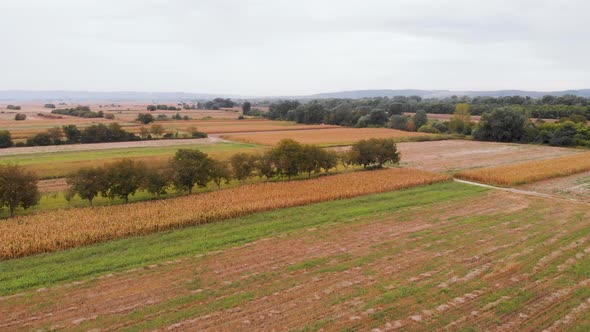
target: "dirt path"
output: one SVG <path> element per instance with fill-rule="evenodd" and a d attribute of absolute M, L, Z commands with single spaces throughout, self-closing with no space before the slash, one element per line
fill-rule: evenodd
<path fill-rule="evenodd" d="M 29 292 L 20 296 L 0 299 L 0 330 L 47 328 L 118 330 L 128 328 L 139 329 L 218 331 L 310 329 L 340 330 L 345 329 L 386 331 L 396 329 L 425 330 L 443 329 L 452 330 L 475 326 L 483 330 L 541 330 L 557 323 L 562 329 L 584 320 L 583 305 L 587 300 L 588 281 L 569 272 L 574 263 L 588 259 L 590 239 L 582 214 L 588 216 L 590 209 L 576 204 L 550 204 L 546 198 L 495 190 L 483 196 L 452 202 L 447 202 L 390 213 L 363 223 L 350 221 L 301 231 L 289 235 L 262 240 L 242 247 L 174 261 L 59 287 Z"/>

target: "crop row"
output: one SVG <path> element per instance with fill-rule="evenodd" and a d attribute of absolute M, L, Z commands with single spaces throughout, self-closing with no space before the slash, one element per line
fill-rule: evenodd
<path fill-rule="evenodd" d="M 20 217 L 0 224 L 0 258 L 5 259 L 60 250 L 120 238 L 227 219 L 263 211 L 325 201 L 348 198 L 362 195 L 389 191 L 448 180 L 449 176 L 413 169 L 387 169 L 378 171 L 354 172 L 302 181 L 272 182 L 250 185 L 203 194 L 187 196 L 159 201 L 137 203 L 132 205 L 100 207 L 53 211 L 41 214 Z"/>
<path fill-rule="evenodd" d="M 523 162 L 515 164 L 475 169 L 462 171 L 456 174 L 456 177 L 468 180 L 503 186 L 509 186 L 533 182 L 588 171 L 590 171 L 590 153 L 582 153 L 578 154 L 543 160 Z"/>

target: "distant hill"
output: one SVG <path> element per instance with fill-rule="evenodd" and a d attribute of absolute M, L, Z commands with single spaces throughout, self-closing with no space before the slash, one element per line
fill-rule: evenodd
<path fill-rule="evenodd" d="M 425 98 L 443 98 L 450 97 L 454 95 L 461 96 L 468 96 L 472 97 L 481 96 L 499 97 L 506 96 L 529 96 L 533 98 L 538 98 L 546 95 L 561 96 L 567 94 L 572 94 L 584 97 L 590 97 L 590 89 L 572 90 L 544 92 L 540 91 L 510 90 L 482 91 L 462 91 L 440 90 L 428 90 L 404 89 L 402 90 L 363 90 L 345 91 L 329 93 L 323 93 L 302 97 L 306 99 L 345 98 L 355 99 L 359 98 L 380 97 L 409 96 L 415 95 Z"/>
<path fill-rule="evenodd" d="M 249 99 L 254 100 L 265 99 L 269 100 L 284 99 L 299 99 L 303 100 L 335 98 L 345 98 L 352 99 L 378 97 L 410 96 L 415 95 L 425 98 L 446 98 L 454 95 L 461 96 L 489 96 L 494 97 L 519 95 L 537 98 L 547 95 L 561 96 L 567 94 L 572 94 L 584 97 L 590 97 L 590 89 L 555 91 L 546 92 L 538 91 L 512 90 L 478 91 L 427 90 L 413 89 L 401 89 L 395 90 L 387 89 L 357 90 L 315 94 L 304 96 L 244 96 L 228 94 L 211 94 L 176 92 L 145 92 L 123 91 L 108 92 L 78 91 L 48 91 L 8 90 L 0 91 L 0 101 L 143 101 L 147 102 L 170 101 L 202 101 L 217 98 Z"/>
<path fill-rule="evenodd" d="M 37 91 L 15 90 L 0 91 L 0 100 L 11 101 L 108 101 L 177 101 L 200 100 L 210 100 L 219 97 L 227 98 L 236 96 L 227 95 L 205 94 L 178 92 L 139 92 L 129 91 L 107 92 L 77 91 Z"/>

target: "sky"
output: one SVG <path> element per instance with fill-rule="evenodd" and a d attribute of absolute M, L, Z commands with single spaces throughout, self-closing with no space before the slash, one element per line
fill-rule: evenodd
<path fill-rule="evenodd" d="M 519 89 L 545 91 L 590 88 L 589 33 L 590 0 L 472 1 L 465 0 L 325 0 L 60 0 L 0 0 L 0 90 L 65 90 L 221 93 L 257 96 L 299 95 L 347 90 L 374 89 L 427 89 L 478 90 Z"/>

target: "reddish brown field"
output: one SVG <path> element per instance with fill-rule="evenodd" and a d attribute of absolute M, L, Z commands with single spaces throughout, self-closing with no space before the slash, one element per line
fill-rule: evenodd
<path fill-rule="evenodd" d="M 446 201 L 384 215 L 380 218 L 312 228 L 203 256 L 186 258 L 53 288 L 27 292 L 19 296 L 0 299 L 0 330 L 49 328 L 54 329 L 239 331 L 309 330 L 341 331 L 346 329 L 364 331 L 407 330 L 416 331 L 477 329 L 495 331 L 556 331 L 569 330 L 590 322 L 590 278 L 576 267 L 588 263 L 588 226 L 578 215 L 588 216 L 590 209 L 573 204 L 556 205 L 544 199 L 494 191 L 464 200 Z"/>
<path fill-rule="evenodd" d="M 577 154 L 584 151 L 572 149 L 535 145 L 487 142 L 460 140 L 446 140 L 442 141 L 420 142 L 412 142 L 398 143 L 398 148 L 401 152 L 403 165 L 438 172 L 455 172 L 461 170 L 482 167 L 504 165 L 527 161 L 539 160 Z"/>

